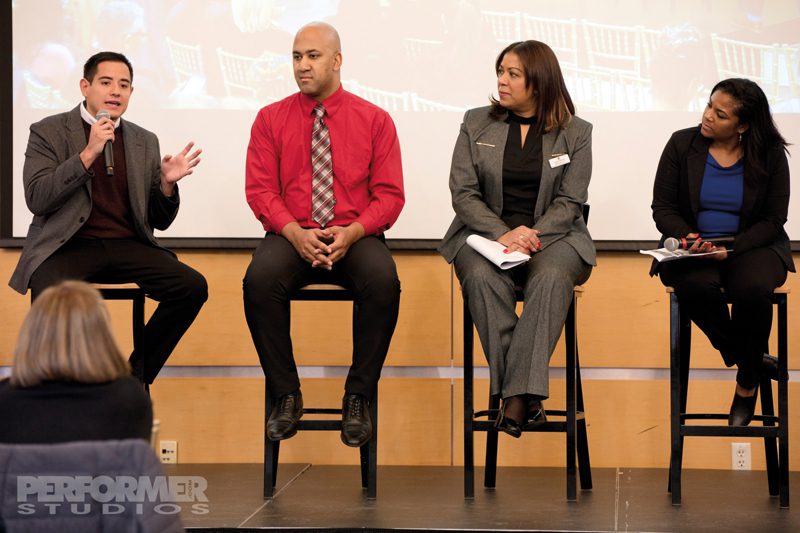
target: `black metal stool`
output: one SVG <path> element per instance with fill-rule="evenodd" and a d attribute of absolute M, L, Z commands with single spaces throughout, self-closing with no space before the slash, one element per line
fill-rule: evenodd
<path fill-rule="evenodd" d="M 566 364 L 566 410 L 547 410 L 548 422 L 527 432 L 564 432 L 566 436 L 566 447 L 567 501 L 577 500 L 576 479 L 576 450 L 577 454 L 581 488 L 586 491 L 592 488 L 592 483 L 578 352 L 576 319 L 577 299 L 583 292 L 583 288 L 579 286 L 573 290 L 573 297 L 565 324 Z M 499 411 L 499 397 L 489 395 L 489 410 L 474 412 L 473 369 L 473 348 L 474 340 L 473 323 L 465 297 L 463 306 L 464 366 L 464 498 L 474 498 L 474 431 L 487 431 L 486 459 L 484 487 L 494 488 L 496 483 L 498 432 L 493 425 Z M 525 300 L 522 289 L 516 288 L 516 302 Z M 550 417 L 560 417 L 564 420 L 552 421 Z M 488 420 L 478 420 L 484 417 Z"/>
<path fill-rule="evenodd" d="M 377 490 L 377 452 L 378 430 L 378 411 L 377 407 L 378 393 L 376 389 L 369 407 L 369 412 L 373 422 L 373 434 L 371 439 L 360 448 L 360 460 L 362 487 L 367 490 L 367 499 L 375 499 Z M 274 403 L 265 385 L 264 488 L 264 498 L 273 498 L 277 477 L 279 459 L 280 441 L 272 441 L 267 438 L 266 425 Z M 302 288 L 291 295 L 290 300 L 301 301 L 354 301 L 351 291 L 337 285 L 321 284 L 313 284 Z M 341 408 L 303 408 L 304 415 L 336 415 L 335 418 L 315 419 L 309 420 L 303 417 L 298 423 L 298 430 L 317 431 L 342 431 Z"/>
<path fill-rule="evenodd" d="M 130 300 L 132 304 L 132 321 L 133 343 L 133 351 L 139 354 L 141 358 L 141 363 L 139 368 L 135 369 L 137 377 L 144 383 L 145 358 L 143 349 L 144 345 L 145 313 L 145 291 L 138 286 L 134 284 L 113 285 L 109 284 L 93 284 L 105 300 Z M 149 387 L 145 383 L 145 389 L 149 391 Z"/>
<path fill-rule="evenodd" d="M 728 413 L 686 413 L 691 341 L 691 323 L 687 314 L 683 312 L 672 287 L 666 287 L 670 297 L 670 391 L 671 449 L 670 474 L 668 490 L 672 493 L 672 505 L 681 505 L 681 477 L 683 442 L 685 436 L 735 437 L 764 437 L 769 494 L 780 497 L 780 507 L 789 508 L 788 374 L 787 311 L 788 288 L 778 288 L 773 292 L 772 303 L 778 307 L 778 356 L 779 369 L 778 392 L 778 416 L 774 416 L 772 385 L 769 376 L 763 377 L 759 387 L 761 397 L 762 415 L 756 415 L 753 420 L 762 422 L 761 426 L 734 427 L 718 425 L 695 425 L 685 424 L 690 420 L 727 420 Z M 775 451 L 777 437 L 779 450 Z"/>

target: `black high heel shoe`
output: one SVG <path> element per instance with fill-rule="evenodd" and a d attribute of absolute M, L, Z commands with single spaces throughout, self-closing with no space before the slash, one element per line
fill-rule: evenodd
<path fill-rule="evenodd" d="M 537 428 L 547 422 L 546 413 L 542 401 L 536 400 L 530 403 L 526 419 L 522 427 L 523 430 L 529 430 Z"/>
<path fill-rule="evenodd" d="M 747 426 L 753 420 L 758 392 L 757 389 L 751 397 L 743 397 L 735 393 L 731 407 L 728 422 L 728 426 Z"/>
<path fill-rule="evenodd" d="M 505 416 L 506 401 L 503 401 L 495 422 L 495 428 L 515 438 L 520 438 L 522 433 L 522 427 L 513 419 Z"/>
<path fill-rule="evenodd" d="M 763 375 L 769 377 L 771 380 L 778 381 L 779 373 L 778 366 L 778 362 L 777 358 L 771 355 L 764 353 L 762 356 L 761 367 L 761 371 Z"/>

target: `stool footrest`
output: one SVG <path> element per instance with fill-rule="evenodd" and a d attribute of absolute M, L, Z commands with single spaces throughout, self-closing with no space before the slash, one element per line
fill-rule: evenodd
<path fill-rule="evenodd" d="M 495 420 L 499 411 L 500 410 L 495 409 L 485 410 L 475 412 L 472 419 L 477 420 L 483 417 L 487 417 L 491 420 Z M 560 417 L 566 417 L 568 413 L 564 410 L 546 410 L 547 417 L 550 418 L 551 416 Z M 585 418 L 584 411 L 576 411 L 576 420 L 580 420 Z M 727 414 L 726 417 L 727 420 Z"/>
<path fill-rule="evenodd" d="M 775 426 L 698 426 L 691 425 L 687 426 L 681 426 L 680 431 L 681 436 L 719 436 L 742 437 L 772 437 L 777 438 L 779 435 L 779 427 Z"/>
<path fill-rule="evenodd" d="M 334 431 L 341 430 L 342 425 L 341 420 L 299 420 L 297 426 L 298 430 L 315 431 Z"/>
<path fill-rule="evenodd" d="M 681 422 L 688 420 L 726 420 L 730 417 L 728 414 L 716 413 L 683 413 L 681 416 Z M 777 424 L 779 421 L 777 416 L 773 415 L 753 415 L 753 421 L 768 422 L 772 424 Z"/>
<path fill-rule="evenodd" d="M 319 414 L 335 414 L 342 415 L 342 408 L 304 408 L 303 411 L 304 414 L 310 414 L 314 415 Z"/>

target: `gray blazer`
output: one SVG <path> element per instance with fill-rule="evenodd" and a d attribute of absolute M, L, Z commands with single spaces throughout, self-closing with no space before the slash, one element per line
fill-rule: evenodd
<path fill-rule="evenodd" d="M 452 262 L 470 234 L 477 233 L 493 241 L 511 229 L 500 218 L 503 208 L 502 171 L 505 146 L 508 133 L 508 125 L 505 121 L 490 118 L 488 106 L 470 110 L 465 114 L 454 150 L 449 183 L 452 197 L 452 204 L 456 215 L 438 249 L 448 262 Z M 543 167 L 537 202 L 534 212 L 534 228 L 540 231 L 539 237 L 543 249 L 553 242 L 563 239 L 574 248 L 585 262 L 591 265 L 596 265 L 595 248 L 583 218 L 582 209 L 588 198 L 588 187 L 591 175 L 591 124 L 574 116 L 566 128 L 543 134 L 542 141 Z M 549 161 L 560 154 L 567 154 L 570 160 L 567 164 L 551 168 Z"/>
<path fill-rule="evenodd" d="M 88 218 L 92 209 L 91 186 L 92 173 L 85 170 L 78 155 L 87 143 L 79 106 L 70 111 L 51 116 L 31 125 L 23 172 L 23 181 L 26 204 L 34 216 L 29 228 L 22 254 L 9 283 L 11 287 L 22 294 L 26 294 L 31 276 L 40 265 L 75 234 Z M 175 218 L 179 205 L 178 189 L 172 198 L 166 198 L 160 190 L 160 152 L 156 135 L 126 120 L 122 129 L 124 137 L 128 187 L 134 226 L 139 239 L 160 247 L 153 234 L 153 228 L 162 230 L 167 228 Z"/>

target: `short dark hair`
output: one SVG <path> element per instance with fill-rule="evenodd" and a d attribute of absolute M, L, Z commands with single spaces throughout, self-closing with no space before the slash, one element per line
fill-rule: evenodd
<path fill-rule="evenodd" d="M 711 94 L 718 91 L 726 93 L 734 100 L 736 106 L 734 112 L 739 120 L 740 124 L 748 125 L 748 129 L 741 135 L 741 142 L 744 152 L 745 164 L 758 174 L 767 175 L 766 160 L 769 151 L 778 148 L 783 148 L 788 153 L 787 142 L 777 129 L 771 114 L 768 100 L 762 89 L 752 80 L 741 78 L 731 78 L 718 82 L 712 89 Z"/>
<path fill-rule="evenodd" d="M 497 55 L 495 67 L 497 73 L 506 54 L 511 53 L 517 55 L 523 67 L 526 88 L 533 87 L 535 110 L 538 127 L 547 132 L 557 128 L 565 128 L 575 113 L 575 108 L 566 86 L 556 55 L 548 45 L 542 42 L 533 40 L 511 43 Z M 495 118 L 505 115 L 506 111 L 495 97 L 490 97 L 491 106 L 490 115 Z"/>
<path fill-rule="evenodd" d="M 90 82 L 92 82 L 100 63 L 108 61 L 119 62 L 123 63 L 128 67 L 131 78 L 131 83 L 133 80 L 133 71 L 132 66 L 127 57 L 120 53 L 108 51 L 103 51 L 93 55 L 88 59 L 84 65 L 83 74 L 83 78 Z"/>

